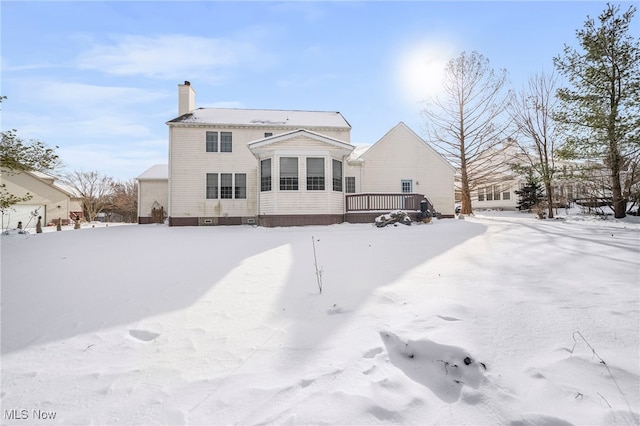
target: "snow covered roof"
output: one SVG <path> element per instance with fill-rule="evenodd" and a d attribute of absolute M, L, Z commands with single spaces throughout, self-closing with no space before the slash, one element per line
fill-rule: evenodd
<path fill-rule="evenodd" d="M 55 179 L 54 177 L 43 172 L 32 170 L 28 172 L 38 178 L 42 180 L 45 180 L 50 181 L 51 184 Z"/>
<path fill-rule="evenodd" d="M 220 108 L 200 108 L 169 121 L 168 123 L 184 123 L 226 125 L 239 125 L 273 127 L 280 127 L 284 126 L 297 128 L 316 127 L 326 127 L 351 129 L 350 125 L 340 112 L 322 111 L 276 110 L 246 109 Z"/>
<path fill-rule="evenodd" d="M 49 185 L 57 190 L 62 192 L 66 195 L 70 197 L 75 198 L 81 197 L 81 195 L 77 189 L 70 185 L 63 183 L 59 182 L 55 177 L 46 173 L 39 171 L 31 170 L 25 172 Z"/>
<path fill-rule="evenodd" d="M 350 156 L 348 160 L 353 161 L 351 160 L 356 160 L 368 150 L 373 145 L 356 145 Z"/>
<path fill-rule="evenodd" d="M 58 188 L 67 193 L 73 197 L 78 198 L 82 197 L 82 194 L 74 187 L 70 185 L 62 183 L 54 182 L 53 186 Z"/>
<path fill-rule="evenodd" d="M 168 164 L 158 164 L 152 166 L 136 178 L 138 180 L 157 180 L 168 179 L 169 174 L 168 169 Z"/>

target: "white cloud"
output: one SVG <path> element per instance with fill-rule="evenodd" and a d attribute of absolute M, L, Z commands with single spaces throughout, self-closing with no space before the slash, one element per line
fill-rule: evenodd
<path fill-rule="evenodd" d="M 326 83 L 329 83 L 339 78 L 339 75 L 334 73 L 326 73 L 328 74 L 310 75 L 293 74 L 284 79 L 280 79 L 275 82 L 277 86 L 284 89 L 290 89 L 294 88 L 299 89 L 318 87 Z"/>
<path fill-rule="evenodd" d="M 174 34 L 175 35 L 143 36 L 113 36 L 113 43 L 96 46 L 87 52 L 80 54 L 77 60 L 79 68 L 100 71 L 108 74 L 121 75 L 141 75 L 152 78 L 175 80 L 185 79 L 218 80 L 222 78 L 222 72 L 235 67 L 261 62 L 265 55 L 250 42 Z"/>
<path fill-rule="evenodd" d="M 75 170 L 82 171 L 100 171 L 118 180 L 134 178 L 143 172 L 153 164 L 167 163 L 167 140 L 150 139 L 130 144 L 124 150 L 122 145 L 106 143 L 101 144 L 95 143 L 62 147 L 57 151 L 65 166 L 61 173 L 67 173 Z"/>
<path fill-rule="evenodd" d="M 50 82 L 33 83 L 39 87 L 38 92 L 38 96 L 50 103 L 54 103 L 75 108 L 79 106 L 83 108 L 96 105 L 117 107 L 126 104 L 145 103 L 157 101 L 166 97 L 165 93 L 137 88 L 116 86 L 107 86 L 78 83 L 58 82 L 50 81 Z"/>
<path fill-rule="evenodd" d="M 426 100 L 431 97 L 437 96 L 442 90 L 442 82 L 445 68 L 449 60 L 457 56 L 454 47 L 442 41 L 437 41 L 433 40 L 423 40 L 407 46 L 401 50 L 395 62 L 395 83 L 406 102 L 414 103 Z"/>

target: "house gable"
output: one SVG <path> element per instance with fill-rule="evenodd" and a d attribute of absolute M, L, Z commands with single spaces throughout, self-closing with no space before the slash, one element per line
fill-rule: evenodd
<path fill-rule="evenodd" d="M 455 168 L 439 153 L 434 148 L 421 138 L 410 128 L 405 123 L 400 122 L 390 130 L 381 138 L 375 143 L 367 149 L 363 149 L 361 155 L 353 159 L 366 161 L 367 156 L 375 155 L 377 150 L 384 149 L 383 146 L 387 144 L 392 140 L 394 144 L 393 148 L 402 149 L 406 149 L 411 142 L 425 148 L 430 152 L 429 157 L 433 157 L 434 160 L 442 163 L 455 172 Z"/>
<path fill-rule="evenodd" d="M 454 167 L 409 128 L 401 122 L 384 135 L 381 139 L 367 149 L 359 148 L 360 156 L 352 155 L 348 162 L 345 176 L 355 183 L 355 192 L 364 193 L 387 193 L 410 192 L 424 195 L 432 202 L 439 213 L 452 216 L 454 207 Z"/>
<path fill-rule="evenodd" d="M 77 212 L 79 203 L 72 201 L 76 200 L 74 194 L 56 185 L 54 177 L 38 172 L 22 171 L 24 172 L 10 173 L 4 170 L 2 173 L 2 181 L 6 186 L 6 190 L 10 193 L 22 197 L 28 193 L 32 197 L 28 200 L 19 203 L 16 205 L 31 209 L 39 208 L 39 214 L 43 219 L 44 224 L 51 220 L 58 219 L 67 220 L 72 212 Z M 12 226 L 15 226 L 19 218 L 17 214 L 13 214 L 11 217 Z M 18 210 L 16 206 L 13 210 Z"/>
<path fill-rule="evenodd" d="M 333 156 L 338 156 L 342 157 L 347 155 L 353 150 L 353 146 L 348 143 L 314 132 L 304 129 L 300 129 L 290 132 L 257 140 L 249 143 L 248 146 L 252 153 L 258 158 L 263 154 L 280 150 L 302 150 L 309 149 L 313 150 L 324 149 L 331 152 Z"/>

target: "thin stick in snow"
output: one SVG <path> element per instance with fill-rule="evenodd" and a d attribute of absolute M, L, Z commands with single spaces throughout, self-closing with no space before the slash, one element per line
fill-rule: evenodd
<path fill-rule="evenodd" d="M 315 243 L 315 239 L 312 235 L 312 241 L 314 256 L 314 262 L 317 280 L 318 285 L 320 294 L 322 293 L 322 269 L 318 269 L 317 257 L 316 252 Z"/>
<path fill-rule="evenodd" d="M 598 355 L 595 350 L 582 334 L 580 331 L 575 331 L 573 334 L 574 345 L 570 352 L 572 356 L 578 341 L 576 335 L 580 337 L 586 344 L 592 352 L 593 356 L 597 357 L 600 361 L 600 364 L 604 365 L 610 377 L 614 384 L 626 403 L 630 413 L 632 410 L 626 395 L 621 388 L 614 376 L 608 365 L 603 358 Z M 598 393 L 598 394 L 607 404 L 611 408 L 608 402 L 602 395 Z"/>

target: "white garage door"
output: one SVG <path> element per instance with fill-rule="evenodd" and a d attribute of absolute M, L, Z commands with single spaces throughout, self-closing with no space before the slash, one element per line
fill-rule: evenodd
<path fill-rule="evenodd" d="M 3 225 L 5 229 L 16 229 L 20 220 L 21 220 L 23 228 L 35 228 L 36 226 L 38 216 L 42 216 L 42 225 L 46 227 L 45 206 L 43 205 L 15 205 L 6 210 L 3 219 Z"/>

